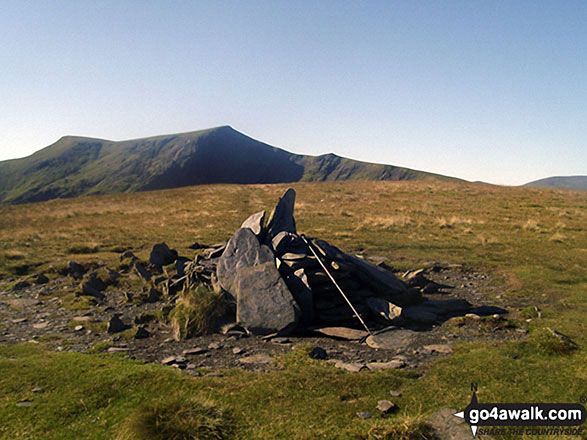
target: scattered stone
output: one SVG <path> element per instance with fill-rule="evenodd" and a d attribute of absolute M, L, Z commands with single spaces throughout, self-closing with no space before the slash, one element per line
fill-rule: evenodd
<path fill-rule="evenodd" d="M 91 282 L 82 282 L 80 285 L 81 294 L 90 296 L 94 297 L 98 299 L 104 299 L 105 295 L 99 290 L 94 287 Z"/>
<path fill-rule="evenodd" d="M 85 316 L 79 316 L 73 317 L 73 321 L 80 322 L 88 322 L 92 320 L 91 316 L 87 316 L 87 315 Z"/>
<path fill-rule="evenodd" d="M 107 325 L 107 332 L 110 333 L 118 333 L 123 331 L 127 329 L 128 327 L 120 318 L 118 314 L 112 317 L 109 321 Z"/>
<path fill-rule="evenodd" d="M 161 363 L 165 365 L 170 365 L 176 362 L 176 357 L 174 356 L 170 356 L 161 360 Z"/>
<path fill-rule="evenodd" d="M 17 324 L 26 322 L 27 320 L 27 318 L 26 318 L 22 317 L 24 318 L 19 318 L 13 319 L 10 321 L 14 324 Z"/>
<path fill-rule="evenodd" d="M 273 358 L 270 356 L 266 354 L 256 354 L 254 355 L 253 355 L 241 358 L 238 360 L 240 363 L 249 364 L 268 364 L 272 362 Z"/>
<path fill-rule="evenodd" d="M 81 279 L 86 272 L 86 269 L 80 264 L 74 261 L 69 261 L 68 264 L 68 273 L 72 275 L 75 279 Z"/>
<path fill-rule="evenodd" d="M 380 361 L 376 362 L 370 362 L 366 364 L 367 368 L 371 370 L 397 369 L 405 367 L 405 361 L 398 359 L 392 359 L 392 360 L 385 362 Z"/>
<path fill-rule="evenodd" d="M 292 341 L 288 338 L 284 337 L 273 337 L 275 338 L 271 338 L 270 341 L 271 342 L 275 344 L 290 344 L 291 342 Z"/>
<path fill-rule="evenodd" d="M 466 315 L 465 313 L 465 318 L 473 319 L 476 320 L 480 320 L 481 318 L 480 316 L 474 313 L 467 313 Z"/>
<path fill-rule="evenodd" d="M 309 356 L 310 358 L 318 360 L 322 360 L 327 359 L 327 353 L 323 348 L 316 346 L 309 352 Z"/>
<path fill-rule="evenodd" d="M 82 325 L 78 325 L 74 327 L 74 331 L 78 332 L 83 330 L 84 328 L 84 326 Z"/>
<path fill-rule="evenodd" d="M 144 281 L 148 282 L 152 279 L 152 275 L 140 262 L 136 261 L 135 261 L 133 266 L 135 271 Z"/>
<path fill-rule="evenodd" d="M 152 335 L 151 334 L 146 328 L 144 325 L 139 325 L 136 330 L 134 337 L 136 339 L 142 339 L 147 338 Z"/>
<path fill-rule="evenodd" d="M 17 402 L 16 401 L 16 406 L 19 407 L 28 407 L 33 405 L 33 402 L 29 400 L 25 400 Z"/>
<path fill-rule="evenodd" d="M 427 345 L 423 347 L 424 350 L 431 353 L 435 352 L 439 353 L 446 354 L 452 353 L 452 349 L 450 345 L 446 344 L 435 344 L 431 345 Z"/>
<path fill-rule="evenodd" d="M 46 275 L 42 274 L 37 274 L 34 278 L 34 280 L 35 284 L 40 285 L 41 285 L 45 284 L 49 282 L 49 278 Z"/>
<path fill-rule="evenodd" d="M 182 355 L 186 356 L 197 355 L 202 354 L 208 352 L 208 350 L 203 348 L 197 347 L 193 347 L 195 348 L 187 349 L 183 350 Z"/>
<path fill-rule="evenodd" d="M 21 290 L 26 288 L 30 286 L 30 284 L 28 281 L 24 280 L 16 282 L 12 287 L 12 290 L 15 291 Z"/>
<path fill-rule="evenodd" d="M 395 411 L 398 409 L 396 405 L 392 402 L 388 400 L 379 400 L 376 408 L 383 414 L 387 414 Z"/>
<path fill-rule="evenodd" d="M 402 393 L 398 391 L 392 390 L 390 390 L 390 395 L 393 397 L 401 397 L 402 395 Z"/>
<path fill-rule="evenodd" d="M 372 414 L 368 412 L 356 412 L 357 416 L 362 419 L 370 419 L 372 416 Z"/>
<path fill-rule="evenodd" d="M 35 329 L 42 329 L 46 328 L 49 324 L 49 322 L 39 322 L 41 323 L 36 323 L 31 326 Z"/>
<path fill-rule="evenodd" d="M 128 347 L 109 347 L 107 351 L 109 353 L 119 353 L 126 352 L 130 350 Z"/>
<path fill-rule="evenodd" d="M 261 235 L 264 220 L 265 216 L 265 211 L 263 210 L 252 215 L 248 218 L 242 223 L 241 228 L 248 228 L 257 236 Z"/>
<path fill-rule="evenodd" d="M 217 342 L 213 342 L 209 344 L 208 347 L 209 350 L 216 350 L 221 349 L 223 348 L 223 344 Z"/>
<path fill-rule="evenodd" d="M 151 251 L 149 258 L 149 262 L 155 266 L 159 267 L 168 265 L 174 263 L 178 255 L 177 251 L 170 249 L 166 243 L 162 242 L 154 245 Z"/>
<path fill-rule="evenodd" d="M 335 368 L 346 370 L 346 371 L 356 373 L 366 368 L 368 367 L 366 365 L 361 363 L 355 362 L 348 363 L 341 360 L 335 360 L 334 365 Z"/>
<path fill-rule="evenodd" d="M 345 327 L 320 327 L 316 328 L 313 328 L 313 331 L 332 337 L 341 339 L 350 340 L 360 340 L 368 336 L 367 332 L 363 330 L 359 330 Z"/>
<path fill-rule="evenodd" d="M 245 350 L 239 347 L 235 347 L 232 349 L 232 353 L 236 355 L 238 355 L 244 353 Z"/>
<path fill-rule="evenodd" d="M 32 392 L 35 393 L 40 393 L 44 392 L 43 388 L 37 387 L 36 387 L 32 389 Z"/>

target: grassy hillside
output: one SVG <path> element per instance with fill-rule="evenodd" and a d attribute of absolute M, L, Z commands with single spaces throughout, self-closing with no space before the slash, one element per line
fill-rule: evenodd
<path fill-rule="evenodd" d="M 537 180 L 523 185 L 527 187 L 550 188 L 562 189 L 575 190 L 587 190 L 587 176 L 556 176 Z"/>
<path fill-rule="evenodd" d="M 296 216 L 299 231 L 325 239 L 347 251 L 383 258 L 397 269 L 423 268 L 436 262 L 457 263 L 488 274 L 493 286 L 485 292 L 487 303 L 509 307 L 512 324 L 529 330 L 528 337 L 521 341 L 457 342 L 454 354 L 415 372 L 398 371 L 345 373 L 324 362 L 309 359 L 303 345 L 279 360 L 282 369 L 267 374 L 232 370 L 219 377 L 192 378 L 167 366 L 147 365 L 115 355 L 48 352 L 50 344 L 0 345 L 0 438 L 125 438 L 145 415 L 190 409 L 202 416 L 223 436 L 210 438 L 273 439 L 289 438 L 370 439 L 422 438 L 421 416 L 443 407 L 463 408 L 470 400 L 470 382 L 478 382 L 480 402 L 576 402 L 587 393 L 587 232 L 587 193 L 529 188 L 507 188 L 474 184 L 414 181 L 410 182 L 343 182 L 295 183 L 297 193 Z M 192 242 L 213 243 L 228 238 L 248 214 L 271 206 L 288 185 L 208 185 L 161 191 L 96 196 L 0 208 L 0 290 L 25 277 L 40 272 L 51 273 L 51 266 L 63 265 L 68 260 L 118 262 L 120 249 L 131 248 L 144 259 L 154 242 L 164 241 L 184 255 L 190 255 Z M 389 389 L 401 390 L 399 414 L 362 420 L 356 416 L 356 411 L 372 411 L 378 400 L 390 398 Z M 570 336 L 580 348 L 570 353 L 558 351 L 543 329 L 549 327 Z M 17 408 L 14 402 L 32 398 L 34 406 Z M 34 387 L 42 387 L 43 393 L 32 393 Z"/>
<path fill-rule="evenodd" d="M 200 131 L 117 142 L 99 139 L 66 136 L 50 146 L 26 158 L 0 162 L 0 203 L 25 203 L 85 195 L 130 192 L 216 183 L 237 183 L 244 184 L 336 180 L 456 180 L 447 177 L 386 165 L 373 164 L 342 158 L 331 154 L 317 157 L 296 155 L 255 140 L 227 126 Z"/>

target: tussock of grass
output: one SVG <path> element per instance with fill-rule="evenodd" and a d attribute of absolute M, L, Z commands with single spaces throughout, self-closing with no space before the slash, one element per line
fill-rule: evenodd
<path fill-rule="evenodd" d="M 88 243 L 84 244 L 76 244 L 68 247 L 66 251 L 70 254 L 91 254 L 99 252 L 100 248 L 98 244 L 94 243 Z"/>
<path fill-rule="evenodd" d="M 434 438 L 429 425 L 425 422 L 425 418 L 421 415 L 403 416 L 392 421 L 380 422 L 369 429 L 367 436 L 367 440 L 431 440 Z"/>
<path fill-rule="evenodd" d="M 568 355 L 578 349 L 577 344 L 565 335 L 562 334 L 555 330 L 548 328 L 544 328 L 534 331 L 530 338 L 530 342 L 541 352 L 551 355 Z"/>
<path fill-rule="evenodd" d="M 174 308 L 169 315 L 170 322 L 172 326 L 174 338 L 180 340 L 196 336 L 213 332 L 215 329 L 217 321 L 226 311 L 226 304 L 224 299 L 221 294 L 218 294 L 202 286 L 198 286 L 195 288 L 182 292 L 181 297 Z"/>
<path fill-rule="evenodd" d="M 230 438 L 233 430 L 233 422 L 228 412 L 209 401 L 198 397 L 175 394 L 175 395 L 143 404 L 124 421 L 116 438 L 118 440 L 222 440 Z"/>

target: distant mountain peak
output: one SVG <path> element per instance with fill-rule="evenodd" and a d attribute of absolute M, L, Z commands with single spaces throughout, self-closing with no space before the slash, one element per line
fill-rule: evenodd
<path fill-rule="evenodd" d="M 69 135 L 25 158 L 0 162 L 0 203 L 22 203 L 95 194 L 139 191 L 170 188 L 201 184 L 222 183 L 244 184 L 334 180 L 459 180 L 452 178 L 394 166 L 355 161 L 330 153 L 319 156 L 306 156 L 291 153 L 256 140 L 236 130 L 228 124 L 203 130 L 120 141 Z"/>

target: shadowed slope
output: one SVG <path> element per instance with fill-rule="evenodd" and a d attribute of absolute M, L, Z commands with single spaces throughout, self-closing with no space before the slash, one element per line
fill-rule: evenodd
<path fill-rule="evenodd" d="M 529 187 L 554 188 L 560 189 L 577 190 L 587 190 L 587 176 L 556 176 L 542 179 L 527 183 L 522 186 Z"/>
<path fill-rule="evenodd" d="M 456 180 L 448 177 L 392 166 L 355 161 L 330 154 L 319 156 L 296 155 L 255 140 L 227 126 L 198 131 L 117 142 L 108 140 L 68 136 L 26 158 L 0 162 L 0 203 L 23 203 L 94 194 L 129 192 L 215 183 L 233 183 L 242 184 L 337 180 L 411 180 L 415 179 Z"/>

